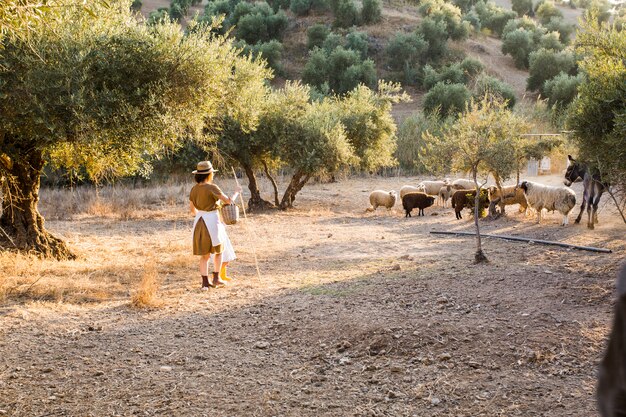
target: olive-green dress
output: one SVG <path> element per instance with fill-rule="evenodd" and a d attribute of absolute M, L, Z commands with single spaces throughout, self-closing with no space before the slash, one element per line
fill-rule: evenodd
<path fill-rule="evenodd" d="M 194 186 L 190 193 L 190 200 L 196 209 L 204 211 L 211 211 L 219 208 L 219 198 L 223 193 L 217 185 L 209 183 L 201 183 Z M 211 253 L 220 254 L 223 250 L 223 244 L 213 246 L 210 235 L 204 221 L 201 217 L 197 223 L 193 235 L 193 255 L 205 255 Z"/>

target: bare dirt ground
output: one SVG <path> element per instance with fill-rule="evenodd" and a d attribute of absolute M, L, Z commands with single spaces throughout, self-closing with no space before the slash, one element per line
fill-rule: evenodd
<path fill-rule="evenodd" d="M 547 215 L 542 226 L 510 208 L 505 218 L 481 222 L 482 231 L 526 236 L 610 248 L 612 255 L 486 239 L 483 246 L 491 264 L 477 266 L 472 263 L 474 248 L 471 238 L 430 236 L 430 230 L 473 230 L 469 214 L 456 221 L 451 209 L 427 208 L 425 217 L 404 218 L 398 205 L 393 212 L 365 213 L 368 192 L 375 188 L 394 189 L 418 179 L 371 177 L 305 186 L 292 211 L 256 214 L 228 229 L 239 256 L 231 270 L 236 279 L 228 288 L 200 293 L 196 262 L 189 249 L 191 220 L 184 205 L 190 184 L 180 185 L 170 198 L 149 190 L 120 190 L 122 196 L 156 194 L 155 200 L 131 212 L 68 215 L 72 220 L 48 220 L 48 228 L 67 239 L 82 258 L 72 262 L 43 261 L 11 254 L 0 258 L 1 275 L 11 286 L 0 309 L 0 415 L 21 416 L 494 416 L 596 416 L 593 394 L 597 364 L 610 326 L 615 272 L 626 253 L 625 226 L 604 202 L 595 232 L 578 225 L 560 227 L 558 214 Z M 145 268 L 157 270 L 162 307 L 142 311 L 130 306 L 130 298 Z M 42 207 L 52 216 L 61 195 L 46 191 Z M 253 247 L 259 259 L 261 279 L 256 277 Z M 560 176 L 540 179 L 558 184 Z M 228 191 L 233 184 L 217 180 Z"/>

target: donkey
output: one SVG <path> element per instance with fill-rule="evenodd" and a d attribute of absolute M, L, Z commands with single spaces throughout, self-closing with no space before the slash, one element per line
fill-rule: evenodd
<path fill-rule="evenodd" d="M 587 225 L 589 229 L 594 229 L 594 223 L 598 223 L 597 214 L 597 210 L 600 199 L 607 187 L 606 183 L 602 183 L 599 172 L 592 173 L 590 169 L 584 164 L 573 159 L 571 155 L 568 155 L 569 164 L 566 171 L 564 185 L 569 186 L 581 178 L 584 188 L 581 209 L 575 223 L 580 223 L 581 217 L 586 205 L 587 207 L 588 221 Z"/>
<path fill-rule="evenodd" d="M 609 339 L 606 351 L 599 368 L 597 389 L 596 393 L 599 411 L 602 417 L 626 417 L 626 294 L 626 262 L 622 267 L 618 277 L 617 284 L 618 299 L 615 308 L 615 314 L 613 326 Z"/>

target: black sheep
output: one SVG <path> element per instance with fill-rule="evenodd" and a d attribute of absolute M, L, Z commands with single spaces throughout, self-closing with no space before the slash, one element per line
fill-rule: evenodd
<path fill-rule="evenodd" d="M 424 209 L 433 205 L 435 201 L 435 197 L 433 197 L 421 192 L 414 192 L 406 194 L 402 197 L 402 202 L 405 213 L 405 217 L 411 217 L 411 212 L 413 208 L 418 208 L 418 216 L 424 216 Z"/>
<path fill-rule="evenodd" d="M 618 300 L 615 307 L 615 316 L 612 330 L 605 355 L 600 365 L 598 377 L 597 396 L 598 406 L 602 417 L 615 417 L 626 416 L 626 381 L 623 376 L 626 375 L 626 264 L 624 264 L 618 276 L 617 284 Z"/>

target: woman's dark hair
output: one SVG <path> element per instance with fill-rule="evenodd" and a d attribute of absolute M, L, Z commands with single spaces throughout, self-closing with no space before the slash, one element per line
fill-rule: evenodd
<path fill-rule="evenodd" d="M 209 177 L 210 173 L 205 173 L 207 174 L 193 174 L 195 175 L 195 179 L 196 183 L 201 183 L 203 182 Z"/>

